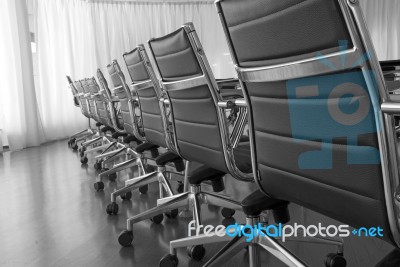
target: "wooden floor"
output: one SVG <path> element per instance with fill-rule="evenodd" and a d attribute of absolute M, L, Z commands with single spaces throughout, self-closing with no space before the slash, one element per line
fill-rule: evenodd
<path fill-rule="evenodd" d="M 141 195 L 135 191 L 131 201 L 120 202 L 120 213 L 116 216 L 107 216 L 104 209 L 110 200 L 110 192 L 123 184 L 105 181 L 106 188 L 104 192 L 97 192 L 93 189 L 96 173 L 93 168 L 93 160 L 89 161 L 88 166 L 81 166 L 78 155 L 69 149 L 65 140 L 16 152 L 6 152 L 0 156 L 0 266 L 98 266 L 157 266 L 161 257 L 169 251 L 169 241 L 186 236 L 189 219 L 166 219 L 161 225 L 154 225 L 149 220 L 134 225 L 134 243 L 132 247 L 122 248 L 117 241 L 118 234 L 125 229 L 127 218 L 156 205 L 158 190 L 156 186 L 151 186 L 147 195 Z M 364 267 L 373 266 L 383 257 L 392 250 L 391 246 L 377 239 L 351 237 L 345 240 L 345 255 L 349 266 Z M 335 248 L 330 246 L 307 244 L 287 243 L 288 248 L 311 266 L 322 267 L 326 253 L 335 252 Z M 316 224 L 320 222 L 325 225 L 336 222 L 292 204 L 291 209 L 292 222 L 307 224 Z M 241 199 L 252 190 L 252 186 L 244 186 L 228 176 L 226 194 L 234 195 L 236 199 Z M 222 221 L 218 207 L 203 207 L 204 224 L 221 224 Z M 247 253 L 243 250 L 224 266 L 248 266 Z M 199 263 L 188 259 L 184 248 L 179 251 L 180 266 L 201 266 L 205 261 Z M 285 266 L 266 253 L 262 253 L 262 266 Z M 223 244 L 206 245 L 207 253 L 205 260 L 209 259 Z M 238 222 L 245 222 L 242 213 L 234 216 Z M 122 180 L 127 178 L 131 173 L 126 173 L 119 176 Z"/>

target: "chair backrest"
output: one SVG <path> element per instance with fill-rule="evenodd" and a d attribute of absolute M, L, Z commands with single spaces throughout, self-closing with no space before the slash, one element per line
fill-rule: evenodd
<path fill-rule="evenodd" d="M 229 132 L 224 111 L 218 107 L 218 102 L 222 100 L 214 77 L 194 28 L 192 24 L 186 24 L 177 30 L 161 38 L 151 39 L 148 43 L 158 71 L 161 78 L 161 84 L 170 102 L 177 146 L 181 156 L 190 161 L 199 162 L 213 168 L 229 173 L 239 179 L 247 176 L 237 168 L 229 138 Z"/>
<path fill-rule="evenodd" d="M 95 103 L 95 108 L 101 123 L 106 126 L 113 127 L 111 113 L 110 115 L 109 108 L 109 102 L 107 98 L 100 92 L 100 88 L 95 78 L 93 77 L 86 81 L 90 91 L 92 95 L 92 97 Z"/>
<path fill-rule="evenodd" d="M 250 111 L 249 123 L 252 152 L 253 169 L 259 188 L 269 196 L 294 202 L 355 227 L 383 227 L 385 239 L 399 244 L 398 215 L 399 203 L 394 200 L 395 193 L 390 185 L 398 186 L 398 176 L 396 148 L 391 120 L 381 112 L 381 105 L 387 98 L 383 77 L 370 38 L 366 29 L 358 1 L 340 0 L 277 0 L 252 1 L 223 0 L 216 4 Z"/>
<path fill-rule="evenodd" d="M 86 98 L 89 104 L 89 109 L 92 117 L 95 121 L 100 122 L 101 122 L 99 116 L 94 95 L 89 86 L 89 85 L 88 81 L 91 80 L 86 78 L 81 81 L 81 82 L 83 89 L 87 97 Z"/>
<path fill-rule="evenodd" d="M 135 97 L 131 92 L 125 81 L 125 78 L 119 65 L 115 59 L 112 64 L 107 65 L 107 69 L 114 87 L 113 91 L 119 98 L 122 116 L 125 131 L 130 134 L 135 136 L 138 140 L 142 141 L 146 140 L 145 139 L 142 132 L 140 123 L 138 119 L 141 116 L 136 114 L 136 110 L 135 105 L 136 104 Z"/>
<path fill-rule="evenodd" d="M 85 96 L 86 93 L 85 92 L 82 83 L 82 81 L 75 81 L 74 83 L 75 87 L 78 92 L 78 93 L 80 104 L 82 114 L 88 118 L 92 118 L 92 115 L 89 108 L 89 104 L 86 97 Z"/>
<path fill-rule="evenodd" d="M 101 70 L 99 68 L 97 71 L 97 75 L 101 88 L 100 92 L 106 100 L 108 103 L 108 108 L 111 119 L 112 126 L 117 132 L 121 132 L 125 133 L 125 130 L 123 126 L 123 120 L 122 115 L 117 111 L 120 110 L 120 101 L 114 98 L 108 86 L 107 80 L 105 78 Z"/>
<path fill-rule="evenodd" d="M 151 143 L 164 147 L 175 149 L 172 145 L 172 140 L 169 138 L 167 116 L 163 103 L 160 102 L 163 96 L 162 92 L 156 80 L 154 72 L 150 63 L 143 45 L 140 45 L 133 50 L 123 55 L 130 76 L 132 81 L 131 89 L 135 91 L 138 98 L 141 112 L 142 122 L 146 140 Z"/>
<path fill-rule="evenodd" d="M 78 92 L 70 76 L 66 76 L 68 83 L 69 86 L 73 95 L 73 97 L 74 105 L 78 107 L 80 106 L 79 98 L 78 96 Z"/>

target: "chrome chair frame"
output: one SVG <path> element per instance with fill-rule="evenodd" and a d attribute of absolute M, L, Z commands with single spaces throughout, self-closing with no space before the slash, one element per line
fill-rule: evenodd
<path fill-rule="evenodd" d="M 186 24 L 182 26 L 187 33 L 203 72 L 203 76 L 176 82 L 164 82 L 155 61 L 153 51 L 151 51 L 151 59 L 155 67 L 153 69 L 154 73 L 153 77 L 157 77 L 160 87 L 164 94 L 164 98 L 160 99 L 166 106 L 170 101 L 167 90 L 188 88 L 201 85 L 208 85 L 215 105 L 218 112 L 219 124 L 221 131 L 221 140 L 223 140 L 224 153 L 228 169 L 236 179 L 247 182 L 253 182 L 252 174 L 246 174 L 240 171 L 236 165 L 233 154 L 233 149 L 238 143 L 244 128 L 247 115 L 244 111 L 240 117 L 240 122 L 234 124 L 239 130 L 234 129 L 233 135 L 230 135 L 225 110 L 231 106 L 220 107 L 218 103 L 223 102 L 222 98 L 219 93 L 219 87 L 213 75 L 198 38 L 194 31 L 193 24 Z M 166 212 L 177 209 L 191 210 L 196 225 L 201 225 L 201 205 L 205 204 L 217 206 L 233 210 L 242 210 L 240 203 L 226 196 L 202 191 L 200 185 L 190 185 L 190 189 L 181 194 L 163 198 L 157 200 L 157 206 L 127 220 L 127 230 L 121 233 L 118 240 L 121 245 L 126 246 L 131 244 L 133 237 L 133 224 L 153 217 Z M 175 248 L 180 247 L 187 246 L 187 242 L 178 240 Z M 187 161 L 185 182 L 188 176 L 191 163 Z M 178 144 L 174 126 L 173 131 L 174 144 Z M 149 60 L 145 66 L 151 66 Z M 176 145 L 177 152 L 179 155 L 179 149 Z M 174 120 L 173 113 L 170 118 Z M 134 183 L 140 184 L 140 180 Z M 147 42 L 152 42 L 152 39 Z M 133 184 L 128 182 L 126 184 Z"/>
<path fill-rule="evenodd" d="M 257 177 L 254 169 L 251 175 L 242 173 L 236 166 L 233 153 L 233 149 L 239 142 L 240 137 L 246 125 L 248 118 L 248 112 L 249 108 L 245 99 L 241 99 L 223 100 L 220 95 L 218 86 L 213 75 L 205 54 L 195 30 L 193 23 L 187 23 L 182 26 L 185 30 L 189 38 L 192 47 L 200 64 L 203 73 L 203 77 L 190 79 L 182 82 L 160 82 L 165 89 L 174 89 L 183 88 L 186 86 L 197 86 L 205 83 L 200 79 L 204 79 L 209 88 L 216 106 L 219 118 L 221 133 L 221 138 L 224 147 L 230 150 L 224 149 L 224 154 L 227 166 L 233 177 L 239 181 L 250 182 L 255 181 L 250 177 Z M 227 237 L 197 235 L 172 241 L 170 243 L 170 254 L 166 257 L 172 257 L 177 261 L 177 249 L 182 248 L 221 242 L 228 242 L 228 244 L 217 254 L 207 262 L 205 266 L 220 266 L 222 261 L 230 258 L 239 250 L 245 247 L 249 247 L 249 251 L 250 267 L 261 267 L 259 260 L 260 247 L 279 257 L 284 262 L 290 266 L 302 267 L 306 266 L 290 252 L 284 248 L 272 238 L 257 238 L 248 244 L 244 238 L 240 238 L 234 239 Z M 192 186 L 189 195 L 189 206 L 193 207 L 194 218 L 197 226 L 202 223 L 199 214 L 200 204 L 210 204 L 229 208 L 234 210 L 243 211 L 240 203 L 219 195 L 201 192 L 198 192 L 199 189 Z M 343 243 L 342 239 L 316 237 L 303 240 L 294 240 L 294 241 L 335 245 L 338 253 L 343 253 Z M 241 112 L 239 117 L 234 124 L 234 130 L 230 136 L 224 111 L 237 106 Z M 158 201 L 158 209 L 165 210 L 165 206 L 172 206 L 176 207 L 184 201 L 184 195 L 168 198 Z M 246 223 L 253 226 L 261 222 L 260 217 L 267 217 L 268 212 L 263 212 L 259 217 L 246 217 Z M 255 151 L 251 151 L 252 158 Z M 243 86 L 242 82 L 239 83 Z"/>
<path fill-rule="evenodd" d="M 73 147 L 76 149 L 78 148 L 77 143 L 94 134 L 94 130 L 91 128 L 90 117 L 88 117 L 88 128 L 79 132 L 75 133 L 69 137 L 69 141 L 68 142 L 69 146 Z M 80 108 L 81 109 L 81 113 L 84 114 L 81 103 L 82 99 L 81 98 L 82 94 L 78 92 L 77 88 L 76 88 L 74 83 L 70 78 L 68 75 L 67 78 L 69 81 L 69 86 L 73 95 L 74 98 L 78 100 L 79 104 L 79 105 L 74 104 Z"/>
<path fill-rule="evenodd" d="M 369 91 L 371 95 L 375 95 L 375 84 L 378 89 L 378 103 L 373 103 L 376 124 L 379 130 L 378 135 L 386 204 L 391 233 L 396 246 L 400 246 L 400 199 L 397 145 L 397 140 L 393 115 L 400 115 L 400 101 L 389 95 L 376 53 L 368 32 L 360 5 L 358 0 L 336 0 L 339 4 L 352 40 L 354 47 L 340 52 L 324 55 L 333 64 L 339 66 L 344 55 L 350 61 L 358 63 L 354 66 L 344 67 L 343 71 L 356 67 L 361 68 Z M 253 171 L 256 183 L 261 191 L 256 154 L 254 150 L 254 139 L 252 109 L 248 104 L 249 100 L 245 82 L 268 82 L 320 75 L 332 73 L 332 69 L 317 63 L 318 59 L 314 58 L 278 65 L 253 68 L 247 68 L 239 67 L 231 42 L 229 34 L 220 3 L 225 0 L 216 0 L 215 2 L 236 70 L 244 93 L 245 101 L 235 101 L 235 104 L 248 107 L 249 113 L 249 126 Z M 273 254 L 289 266 L 306 266 L 305 264 L 273 239 L 267 239 L 256 240 L 257 245 Z M 210 266 L 232 255 L 241 246 L 237 243 L 226 246 L 204 266 Z M 250 266 L 260 266 L 258 250 L 252 249 L 249 254 L 250 260 Z M 370 57 L 368 61 L 358 61 L 368 53 Z M 375 77 L 371 77 L 370 69 L 375 71 Z M 332 240 L 323 240 L 325 245 Z M 335 240 L 333 244 L 338 245 Z"/>
<path fill-rule="evenodd" d="M 135 104 L 138 105 L 140 113 L 140 98 L 136 94 L 136 90 L 146 89 L 147 88 L 153 86 L 157 96 L 159 103 L 163 125 L 165 139 L 167 146 L 166 150 L 170 150 L 176 153 L 177 149 L 175 144 L 172 139 L 169 125 L 166 113 L 166 108 L 162 98 L 163 94 L 157 81 L 155 73 L 150 64 L 147 54 L 143 45 L 138 45 L 137 48 L 141 58 L 143 60 L 150 79 L 140 83 L 132 83 L 129 88 L 126 83 L 125 77 L 117 61 L 113 60 L 113 66 L 121 81 L 122 87 L 127 95 L 129 95 L 129 104 L 131 117 L 136 117 Z M 126 181 L 124 187 L 116 191 L 111 194 L 111 203 L 107 206 L 109 210 L 113 210 L 113 207 L 118 207 L 115 202 L 117 197 L 142 187 L 146 186 L 157 181 L 159 185 L 159 197 L 160 199 L 164 198 L 164 189 L 168 197 L 174 195 L 169 180 L 171 180 L 173 174 L 181 176 L 184 176 L 184 184 L 186 184 L 186 169 L 184 173 L 175 171 L 173 167 L 168 164 L 164 166 L 157 166 L 157 171 L 149 173 L 139 173 L 139 176 Z M 145 136 L 140 134 L 138 120 L 133 119 L 134 131 L 136 137 L 142 141 L 147 141 Z M 147 162 L 155 163 L 153 159 L 147 159 Z M 117 90 L 121 90 L 119 87 Z M 171 210 L 165 211 L 170 212 Z"/>

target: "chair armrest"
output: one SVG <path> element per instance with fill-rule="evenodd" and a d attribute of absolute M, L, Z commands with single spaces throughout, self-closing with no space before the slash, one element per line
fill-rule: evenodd
<path fill-rule="evenodd" d="M 389 95 L 389 101 L 387 101 L 381 104 L 381 109 L 384 113 L 392 115 L 400 115 L 400 95 L 391 94 L 393 95 Z"/>
<path fill-rule="evenodd" d="M 239 98 L 241 99 L 234 99 L 226 100 L 218 102 L 218 106 L 221 108 L 226 108 L 228 109 L 236 107 L 247 107 L 247 104 L 244 98 Z"/>

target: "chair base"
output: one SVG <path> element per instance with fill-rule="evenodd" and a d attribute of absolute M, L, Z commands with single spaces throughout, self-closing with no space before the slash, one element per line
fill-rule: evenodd
<path fill-rule="evenodd" d="M 202 267 L 219 266 L 228 263 L 241 249 L 248 248 L 249 267 L 261 267 L 260 256 L 261 250 L 265 250 L 290 267 L 306 267 L 308 265 L 298 258 L 284 247 L 275 239 L 270 237 L 265 232 L 263 236 L 257 235 L 250 241 L 246 240 L 247 237 L 242 235 L 240 236 L 230 237 L 226 235 L 222 236 L 208 235 L 203 234 L 172 241 L 170 243 L 170 253 L 162 258 L 159 267 L 174 266 L 178 266 L 177 249 L 203 245 L 221 242 L 228 242 L 225 246 L 206 263 Z M 333 238 L 316 236 L 316 237 L 304 237 L 287 238 L 286 241 L 315 243 L 333 245 L 337 247 L 337 252 L 328 255 L 325 264 L 328 267 L 346 267 L 346 262 L 343 256 L 343 240 Z M 246 217 L 246 224 L 254 226 L 260 222 L 260 216 L 256 217 Z"/>
<path fill-rule="evenodd" d="M 194 222 L 195 220 L 195 226 L 201 225 L 201 205 L 205 204 L 223 207 L 233 210 L 241 210 L 240 203 L 233 200 L 227 197 L 211 193 L 201 191 L 200 185 L 190 185 L 190 192 L 184 192 L 184 193 L 162 198 L 157 200 L 157 206 L 127 220 L 127 230 L 120 234 L 119 241 L 126 241 L 127 239 L 123 236 L 133 235 L 133 225 L 136 223 L 144 220 L 156 218 L 166 213 L 183 208 L 192 211 Z M 123 246 L 127 246 L 131 245 L 131 242 L 119 242 Z M 234 212 L 230 212 L 229 215 L 233 216 Z"/>

